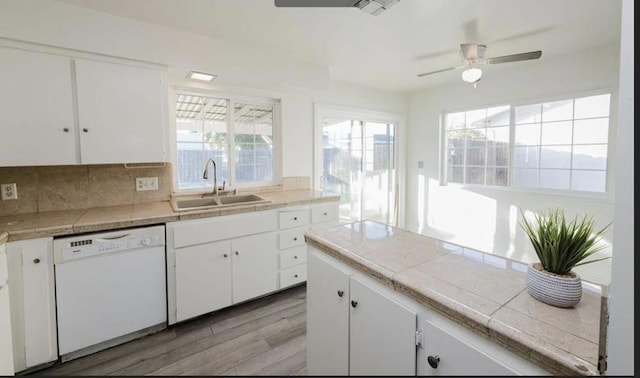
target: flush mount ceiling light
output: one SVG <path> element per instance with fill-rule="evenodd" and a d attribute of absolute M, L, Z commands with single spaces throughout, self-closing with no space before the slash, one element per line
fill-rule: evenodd
<path fill-rule="evenodd" d="M 473 84 L 475 88 L 475 83 L 481 79 L 482 73 L 481 69 L 474 67 L 470 67 L 462 72 L 462 78 L 465 82 Z"/>
<path fill-rule="evenodd" d="M 211 81 L 217 77 L 217 75 L 210 74 L 201 72 L 191 71 L 187 74 L 187 77 L 193 79 L 203 81 Z"/>

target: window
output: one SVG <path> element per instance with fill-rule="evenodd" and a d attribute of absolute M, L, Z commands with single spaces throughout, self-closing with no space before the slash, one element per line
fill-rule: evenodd
<path fill-rule="evenodd" d="M 599 192 L 605 192 L 608 145 L 610 94 L 592 96 L 552 102 L 515 106 L 508 105 L 463 112 L 445 114 L 445 169 L 447 181 L 454 183 L 543 188 Z"/>
<path fill-rule="evenodd" d="M 207 180 L 203 179 L 204 164 L 212 157 L 216 163 L 218 185 L 252 186 L 272 184 L 276 182 L 275 158 L 274 129 L 277 101 L 236 101 L 229 99 L 182 93 L 178 93 L 176 101 L 176 131 L 177 153 L 176 159 L 177 183 L 179 190 L 203 188 L 212 188 L 213 175 Z"/>

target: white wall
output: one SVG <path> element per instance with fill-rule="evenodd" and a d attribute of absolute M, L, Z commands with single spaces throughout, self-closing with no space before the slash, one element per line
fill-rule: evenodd
<path fill-rule="evenodd" d="M 613 196 L 587 196 L 561 195 L 540 191 L 517 190 L 504 188 L 439 186 L 440 158 L 440 117 L 442 112 L 464 110 L 480 107 L 532 100 L 547 101 L 606 88 L 614 90 L 611 122 L 612 132 L 610 142 L 611 151 L 615 151 L 615 133 L 617 101 L 619 46 L 604 46 L 600 49 L 553 59 L 545 59 L 544 52 L 541 59 L 533 62 L 514 63 L 506 73 L 493 73 L 491 67 L 485 68 L 483 78 L 475 89 L 461 80 L 455 84 L 415 93 L 410 96 L 409 113 L 409 141 L 407 183 L 407 227 L 413 230 L 445 239 L 474 248 L 527 262 L 537 261 L 535 253 L 517 224 L 519 207 L 525 210 L 536 210 L 556 206 L 564 208 L 569 216 L 582 211 L 594 215 L 599 228 L 613 220 Z M 606 284 L 610 282 L 611 259 L 575 268 L 585 280 Z M 612 168 L 608 183 L 613 185 L 615 176 Z M 417 161 L 424 161 L 424 169 L 417 169 Z M 610 241 L 611 231 L 604 236 Z M 609 250 L 600 253 L 607 256 Z M 613 166 L 611 158 L 608 165 Z"/>
<path fill-rule="evenodd" d="M 616 190 L 615 221 L 617 225 L 613 239 L 614 255 L 613 259 L 608 336 L 608 369 L 606 374 L 615 376 L 634 375 L 634 213 L 634 51 L 634 0 L 622 0 L 622 28 L 619 100 L 619 114 L 616 157 L 615 164 L 619 167 L 616 179 Z"/>
<path fill-rule="evenodd" d="M 295 62 L 276 55 L 271 51 L 253 46 L 244 46 L 168 28 L 154 25 L 53 1 L 35 0 L 1 0 L 0 5 L 0 45 L 2 38 L 161 64 L 168 66 L 170 84 L 251 96 L 263 96 L 282 99 L 282 176 L 313 176 L 313 102 L 318 102 L 348 106 L 364 109 L 402 113 L 407 113 L 407 95 L 388 92 L 330 81 L 328 67 Z M 214 73 L 219 76 L 212 85 L 191 84 L 184 76 L 190 69 Z"/>

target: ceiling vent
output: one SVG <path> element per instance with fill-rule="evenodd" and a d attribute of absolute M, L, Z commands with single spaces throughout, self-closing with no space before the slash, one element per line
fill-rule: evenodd
<path fill-rule="evenodd" d="M 353 6 L 358 8 L 367 13 L 373 15 L 378 15 L 388 9 L 392 6 L 399 2 L 399 0 L 356 0 Z"/>

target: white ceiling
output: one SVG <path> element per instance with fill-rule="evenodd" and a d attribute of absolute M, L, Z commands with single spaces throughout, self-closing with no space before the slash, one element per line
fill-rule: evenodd
<path fill-rule="evenodd" d="M 542 57 L 538 60 L 485 66 L 485 75 L 523 65 L 542 64 L 544 59 L 605 45 L 619 45 L 621 1 L 617 0 L 403 0 L 378 16 L 373 16 L 354 8 L 301 8 L 275 7 L 273 0 L 56 0 L 66 3 L 244 45 L 267 47 L 285 59 L 328 66 L 332 79 L 392 91 L 411 91 L 460 79 L 460 71 L 451 71 L 418 78 L 418 73 L 460 65 L 459 44 L 467 41 L 487 44 L 486 58 L 542 49 Z"/>

